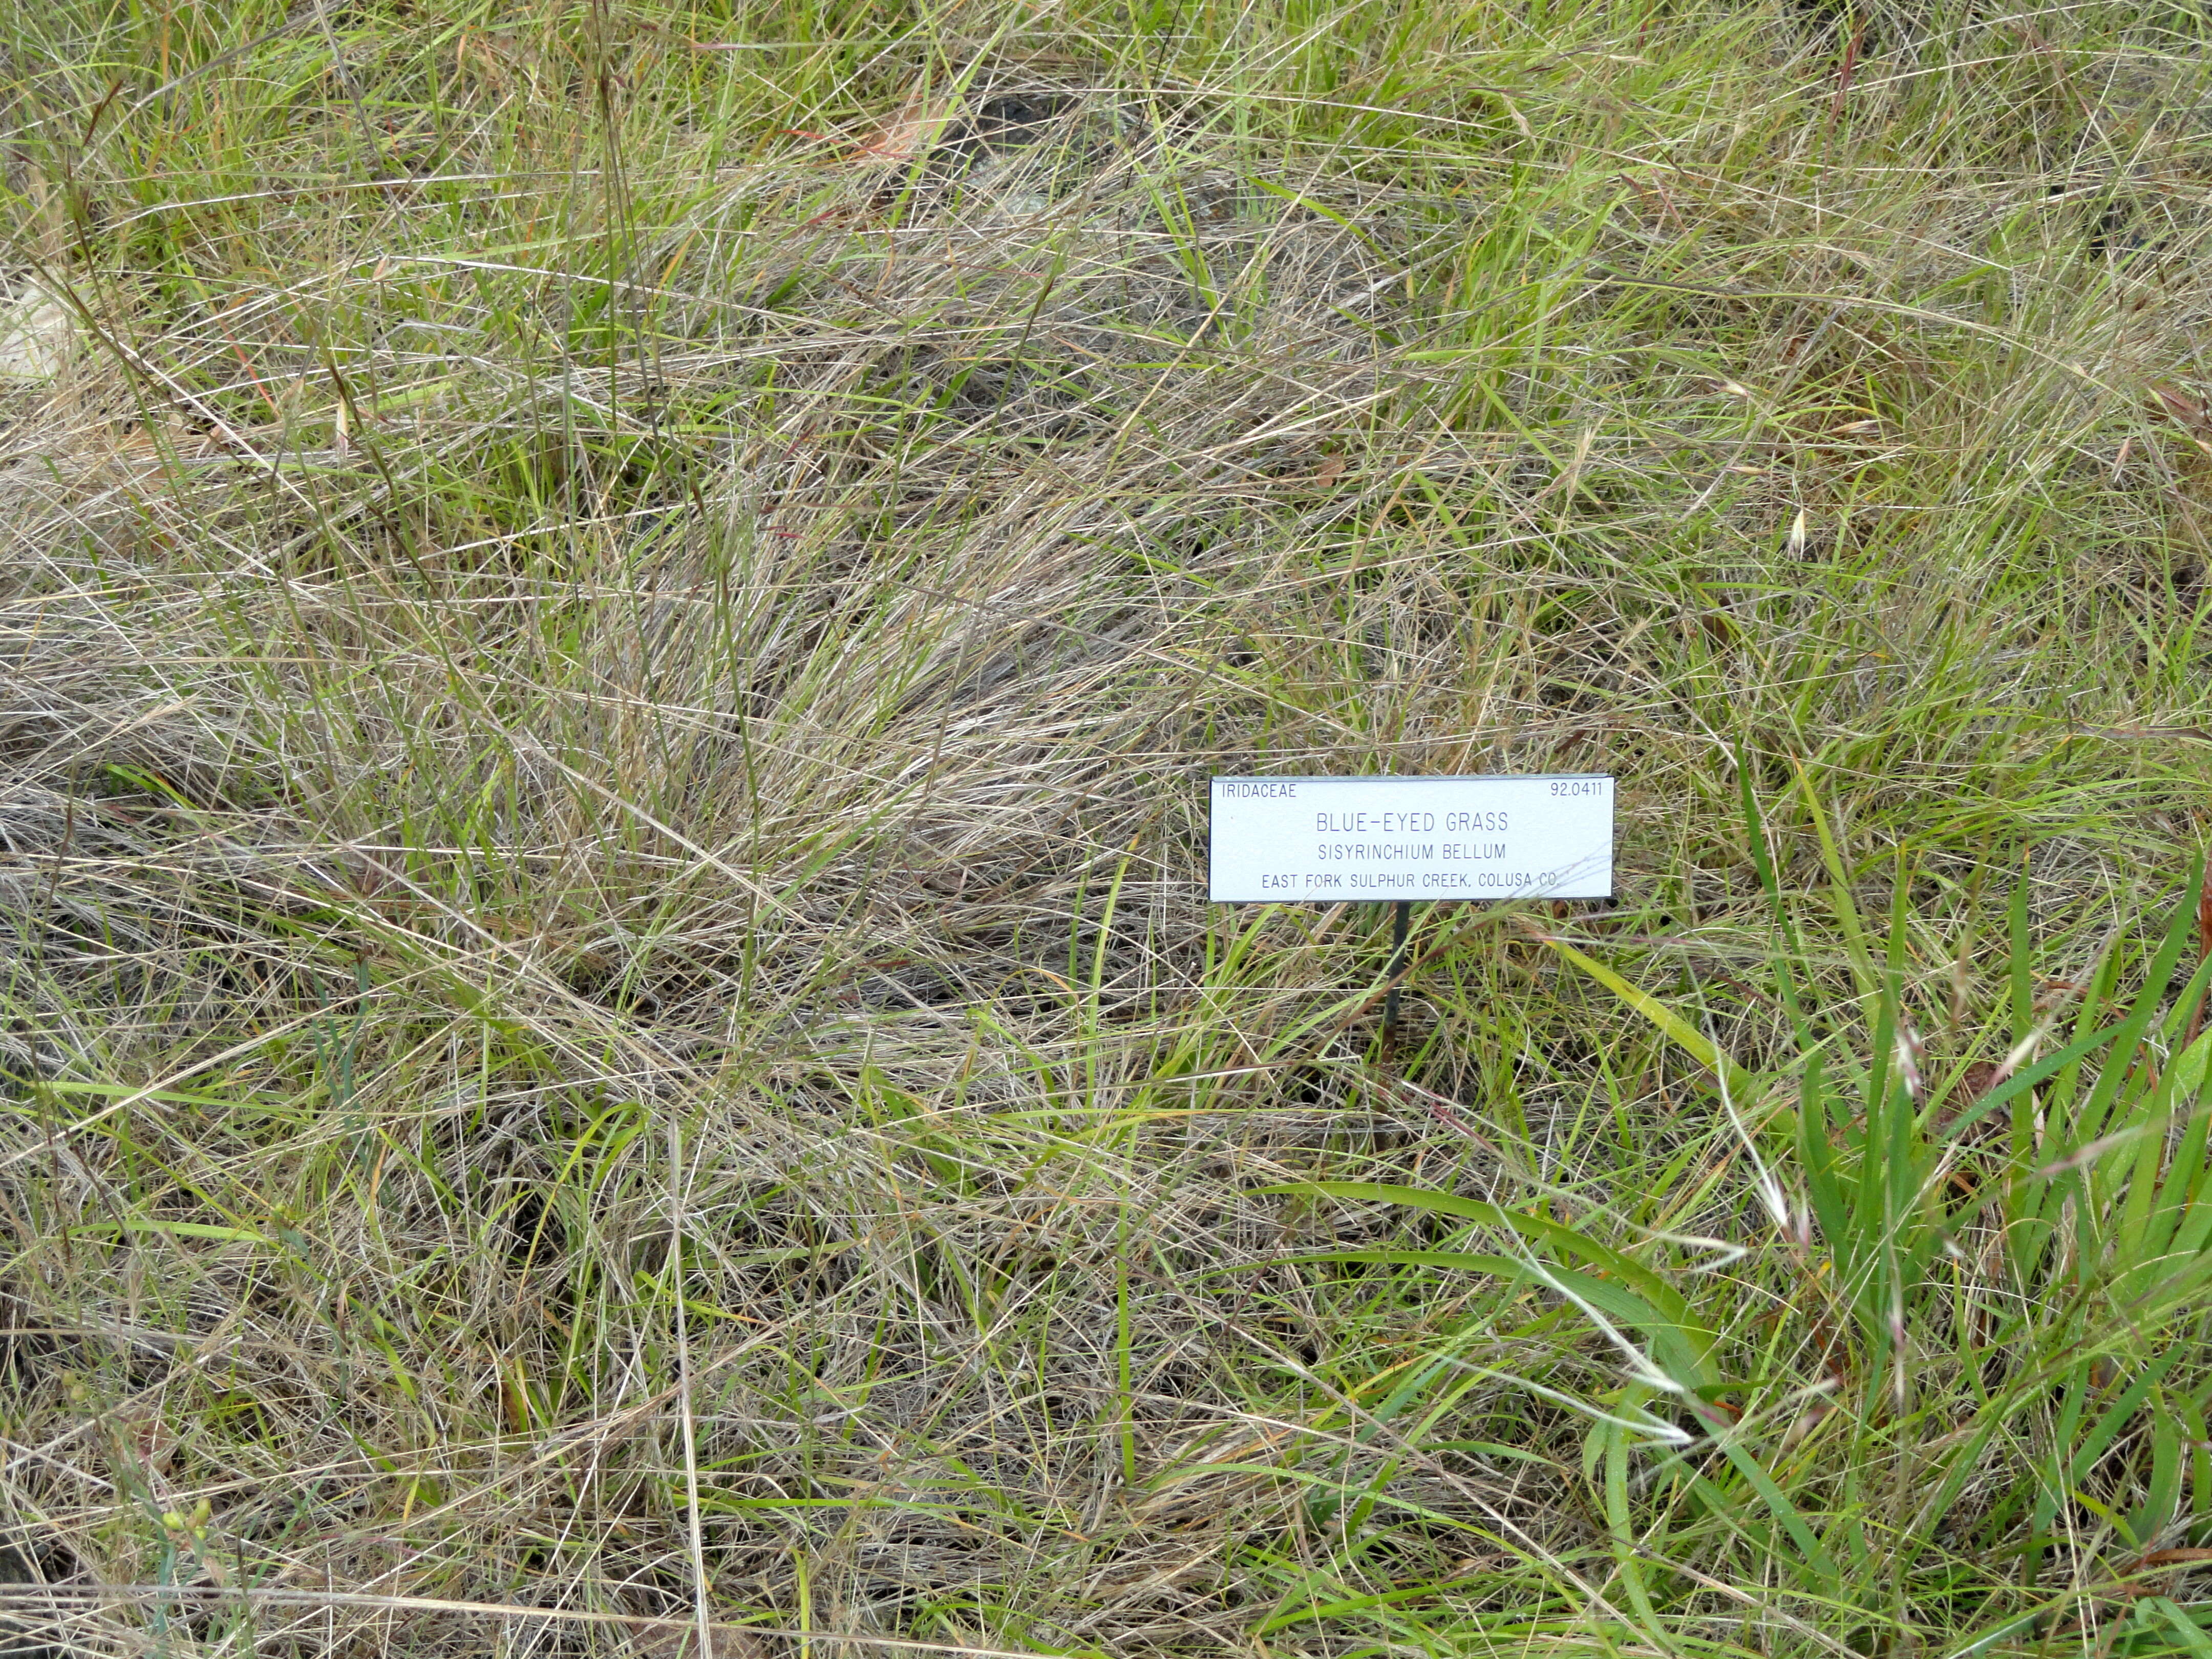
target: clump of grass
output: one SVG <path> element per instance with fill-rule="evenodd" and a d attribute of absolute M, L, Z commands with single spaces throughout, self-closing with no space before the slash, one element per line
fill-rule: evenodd
<path fill-rule="evenodd" d="M 2160 939 L 2112 951 L 2054 1006 L 2039 1006 L 2027 940 L 2026 890 L 2016 888 L 2008 988 L 1953 1042 L 1931 1048 L 1903 988 L 1909 886 L 1900 882 L 1885 963 L 1858 957 L 1876 1015 L 1863 1044 L 1778 955 L 1798 1052 L 1765 1076 L 1734 1063 L 1680 1010 L 1638 998 L 1650 1021 L 1705 1070 L 1715 1120 L 1683 1164 L 1695 1176 L 1646 1190 L 1644 1148 L 1594 1123 L 1542 1174 L 1505 1157 L 1465 1170 L 1486 1198 L 1437 1186 L 1321 1179 L 1284 1192 L 1425 1212 L 1461 1236 L 1328 1251 L 1312 1260 L 1376 1268 L 1339 1285 L 1369 1307 L 1446 1301 L 1425 1279 L 1473 1277 L 1484 1288 L 1449 1297 L 1451 1316 L 1366 1357 L 1337 1417 L 1365 1455 L 1324 1454 L 1316 1511 L 1383 1512 L 1409 1468 L 1466 1459 L 1487 1474 L 1547 1465 L 1602 1528 L 1602 1547 L 1559 1512 L 1510 1525 L 1527 1589 L 1510 1607 L 1403 1606 L 1469 1597 L 1445 1574 L 1409 1595 L 1340 1573 L 1283 1621 L 1361 1615 L 1384 1635 L 1455 1643 L 1583 1636 L 1591 1617 L 1671 1651 L 1742 1626 L 1794 1650 L 1888 1651 L 1938 1633 L 1951 1650 L 2090 1641 L 2107 1651 L 2196 1651 L 2206 1612 L 2185 1586 L 2206 1559 L 2212 1468 L 2203 1450 L 2203 1297 L 2212 1236 L 2204 1013 L 2212 943 L 2212 902 L 2184 903 Z M 1519 1393 L 1555 1408 L 1543 1432 L 1515 1431 Z M 1324 1232 L 1370 1231 L 1357 1210 L 1335 1215 Z M 1566 957 L 1620 984 L 1571 945 L 1553 941 Z"/>
<path fill-rule="evenodd" d="M 295 8 L 38 6 L 7 18 L 6 287 L 67 302 L 67 360 L 0 384 L 0 909 L 5 915 L 6 1471 L 7 1604 L 83 1647 L 827 1650 L 1395 1651 L 2202 1650 L 2188 1569 L 2203 1522 L 2191 997 L 2187 929 L 2143 937 L 2201 851 L 2204 772 L 2203 20 L 2133 3 L 2033 15 L 1568 3 L 1522 15 L 1424 9 Z M 1195 884 L 1211 771 L 1608 770 L 1624 802 L 1619 902 L 1596 913 L 1424 917 L 1401 1054 L 1372 1046 L 1379 923 L 1353 910 L 1209 912 Z M 1317 1182 L 1443 1194 L 1413 1219 Z M 1888 1057 L 1910 1024 L 1919 1092 Z"/>

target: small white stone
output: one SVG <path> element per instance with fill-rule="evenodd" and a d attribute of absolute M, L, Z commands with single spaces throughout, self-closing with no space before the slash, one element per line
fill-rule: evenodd
<path fill-rule="evenodd" d="M 0 378 L 24 380 L 52 380 L 67 363 L 75 340 L 76 321 L 66 301 L 34 282 L 0 305 Z"/>

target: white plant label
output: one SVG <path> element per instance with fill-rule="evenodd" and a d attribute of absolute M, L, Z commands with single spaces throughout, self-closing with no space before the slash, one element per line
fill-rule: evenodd
<path fill-rule="evenodd" d="M 1603 898 L 1611 896 L 1614 801 L 1613 779 L 1594 775 L 1214 778 L 1211 788 L 1210 898 L 1226 902 Z"/>

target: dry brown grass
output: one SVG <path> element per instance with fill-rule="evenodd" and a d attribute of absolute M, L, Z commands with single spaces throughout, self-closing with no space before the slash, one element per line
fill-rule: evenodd
<path fill-rule="evenodd" d="M 1960 1065 L 2003 997 L 2007 896 L 2029 884 L 2039 972 L 2065 979 L 2178 882 L 2203 836 L 2203 26 L 2135 7 L 1889 19 L 1851 46 L 1816 15 L 1595 7 L 1526 19 L 1389 7 L 1261 15 L 274 7 L 106 13 L 30 6 L 7 30 L 10 281 L 66 288 L 79 338 L 64 374 L 0 386 L 0 843 L 9 1559 L 73 1609 L 53 1630 L 85 1651 L 697 1651 L 929 1652 L 1854 1650 L 1981 1628 L 1963 1590 L 1825 1608 L 1782 1598 L 1738 1547 L 1679 1542 L 1693 1578 L 1656 1631 L 1627 1592 L 1571 1400 L 1618 1386 L 1614 1355 L 1498 1285 L 1244 1267 L 1399 1226 L 1255 1189 L 1322 1173 L 1600 1194 L 1628 1236 L 1750 1226 L 1732 1141 L 1678 1054 L 1495 917 L 1431 919 L 1402 1075 L 1375 1070 L 1363 1008 L 1382 961 L 1370 916 L 1207 909 L 1197 887 L 1200 780 L 1214 770 L 1610 770 L 1622 779 L 1621 902 L 1569 925 L 1638 983 L 1691 998 L 1748 1066 L 1781 1065 L 1787 1036 L 1735 766 L 1751 765 L 1815 1000 L 1850 1007 L 1854 924 L 1911 880 L 1905 975 Z M 1414 1429 L 1391 1389 L 1431 1359 L 1485 1376 Z M 2064 1583 L 2102 1583 L 2142 1539 L 2075 1536 Z M 1747 1289 L 1731 1328 L 1754 1349 L 1770 1305 Z"/>

